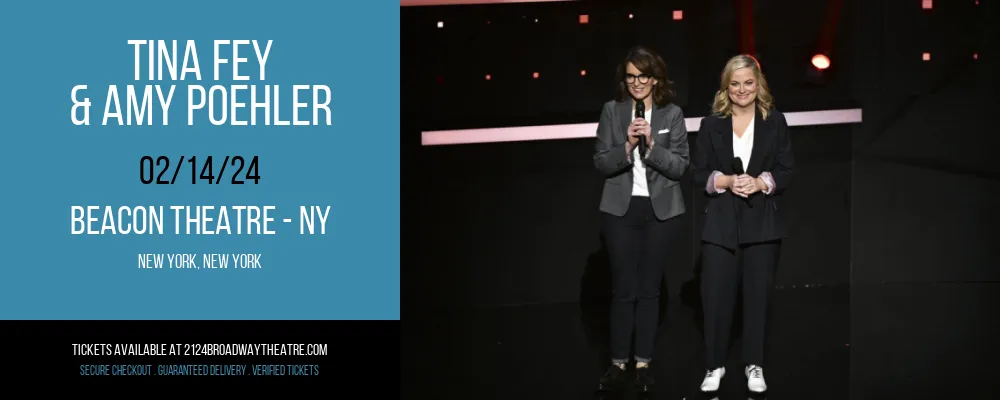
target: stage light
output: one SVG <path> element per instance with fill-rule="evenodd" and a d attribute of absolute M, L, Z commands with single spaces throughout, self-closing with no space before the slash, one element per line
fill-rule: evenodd
<path fill-rule="evenodd" d="M 534 23 L 538 23 L 538 18 L 535 18 L 534 21 Z"/>
<path fill-rule="evenodd" d="M 580 73 L 581 76 L 586 76 L 586 70 L 581 70 Z"/>
<path fill-rule="evenodd" d="M 443 21 L 438 21 L 437 24 L 437 28 L 443 28 L 444 24 Z"/>
<path fill-rule="evenodd" d="M 630 13 L 628 16 L 629 19 L 633 19 L 633 14 Z"/>
<path fill-rule="evenodd" d="M 589 15 L 583 14 L 579 16 L 579 23 L 582 24 L 588 24 L 589 22 Z"/>
<path fill-rule="evenodd" d="M 491 81 L 491 76 L 490 74 L 486 74 L 485 76 L 485 80 L 489 81 L 490 79 Z"/>
<path fill-rule="evenodd" d="M 674 10 L 673 13 L 673 20 L 682 20 L 683 18 L 683 11 L 681 10 Z"/>
<path fill-rule="evenodd" d="M 541 75 L 537 72 L 533 72 L 533 77 L 534 79 L 538 79 L 540 76 Z"/>
<path fill-rule="evenodd" d="M 831 63 L 828 57 L 822 54 L 817 54 L 812 57 L 812 65 L 818 69 L 822 70 L 830 67 Z"/>
<path fill-rule="evenodd" d="M 924 52 L 922 55 L 922 60 L 925 61 L 929 61 L 931 57 L 931 54 L 928 52 Z"/>
<path fill-rule="evenodd" d="M 975 54 L 973 56 L 974 60 L 978 60 L 978 53 L 973 53 Z"/>
<path fill-rule="evenodd" d="M 923 0 L 922 3 L 922 8 L 925 9 L 932 9 L 933 5 L 933 4 L 932 0 Z"/>

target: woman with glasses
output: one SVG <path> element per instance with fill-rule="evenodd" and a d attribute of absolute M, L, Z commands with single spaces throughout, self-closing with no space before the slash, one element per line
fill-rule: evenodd
<path fill-rule="evenodd" d="M 672 91 L 663 59 L 649 48 L 635 47 L 628 52 L 617 71 L 617 98 L 604 104 L 597 130 L 596 152 L 593 158 L 596 169 L 604 176 L 604 186 L 599 208 L 602 218 L 602 230 L 611 261 L 612 301 L 610 312 L 611 365 L 600 381 L 598 389 L 602 391 L 614 390 L 624 382 L 634 330 L 635 337 L 635 385 L 638 391 L 651 391 L 654 383 L 650 371 L 658 322 L 660 287 L 671 241 L 677 239 L 682 228 L 678 216 L 685 212 L 684 201 L 679 183 L 689 164 L 689 148 L 684 116 L 680 108 L 671 102 Z"/>
<path fill-rule="evenodd" d="M 716 94 L 711 115 L 702 120 L 692 159 L 694 184 L 706 196 L 705 219 L 702 235 L 702 294 L 707 371 L 700 389 L 707 392 L 716 391 L 725 372 L 729 335 L 739 284 L 742 278 L 743 314 L 743 358 L 748 389 L 754 392 L 764 392 L 767 387 L 763 374 L 765 329 L 768 303 L 782 239 L 787 236 L 787 229 L 781 217 L 783 193 L 791 183 L 794 164 L 787 123 L 783 115 L 774 109 L 767 82 L 756 60 L 747 54 L 730 58 L 722 71 L 720 88 Z"/>

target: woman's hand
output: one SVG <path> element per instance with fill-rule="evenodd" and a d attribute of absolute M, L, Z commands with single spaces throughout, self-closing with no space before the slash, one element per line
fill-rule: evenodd
<path fill-rule="evenodd" d="M 727 175 L 729 176 L 719 177 L 719 179 L 726 178 L 726 183 L 725 188 L 729 190 L 733 193 L 739 196 L 744 197 L 748 197 L 741 192 L 745 186 L 745 181 L 743 177 L 747 175 Z"/>
<path fill-rule="evenodd" d="M 635 118 L 630 125 L 628 129 L 629 143 L 633 148 L 637 145 L 640 137 L 646 137 L 646 141 L 647 145 L 652 145 L 651 128 L 646 120 L 642 118 Z"/>
<path fill-rule="evenodd" d="M 757 192 L 766 190 L 766 186 L 762 179 L 749 176 L 749 175 L 744 174 L 736 177 L 731 185 L 731 188 L 734 193 L 745 198 Z"/>
<path fill-rule="evenodd" d="M 654 143 L 651 132 L 651 127 L 646 119 L 641 119 L 641 123 L 639 128 L 639 132 L 645 137 L 647 146 L 652 147 Z"/>

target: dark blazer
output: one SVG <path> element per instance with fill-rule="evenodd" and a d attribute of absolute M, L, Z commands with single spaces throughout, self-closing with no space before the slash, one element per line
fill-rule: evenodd
<path fill-rule="evenodd" d="M 654 146 L 647 157 L 642 160 L 646 168 L 646 176 L 652 207 L 658 219 L 665 220 L 685 212 L 684 200 L 680 182 L 689 165 L 689 145 L 684 116 L 680 108 L 671 103 L 663 107 L 653 106 L 649 112 Z M 634 174 L 632 170 L 633 164 L 626 155 L 627 129 L 632 119 L 632 99 L 621 101 L 610 101 L 604 104 L 597 130 L 596 150 L 593 159 L 596 168 L 605 178 L 600 207 L 601 211 L 617 216 L 624 216 L 628 209 L 632 194 Z"/>
<path fill-rule="evenodd" d="M 794 161 L 787 123 L 783 114 L 774 109 L 765 121 L 760 111 L 755 107 L 756 112 L 753 148 L 746 173 L 756 178 L 763 172 L 770 172 L 776 185 L 771 195 L 758 192 L 745 199 L 729 191 L 719 194 L 706 192 L 707 180 L 715 170 L 727 175 L 733 175 L 732 161 L 734 157 L 732 118 L 713 115 L 702 120 L 692 157 L 693 179 L 697 192 L 707 198 L 707 204 L 703 211 L 705 218 L 702 240 L 734 250 L 741 244 L 771 241 L 787 237 L 787 228 L 782 211 L 783 196 L 792 181 Z"/>

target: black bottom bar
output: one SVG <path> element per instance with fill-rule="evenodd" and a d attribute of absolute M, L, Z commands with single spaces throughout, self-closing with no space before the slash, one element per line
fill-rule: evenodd
<path fill-rule="evenodd" d="M 6 341 L 1 369 L 5 383 L 65 382 L 72 384 L 113 383 L 217 384 L 263 382 L 292 387 L 320 385 L 331 387 L 345 384 L 377 387 L 388 392 L 398 391 L 399 321 L 0 321 L 0 329 Z"/>

